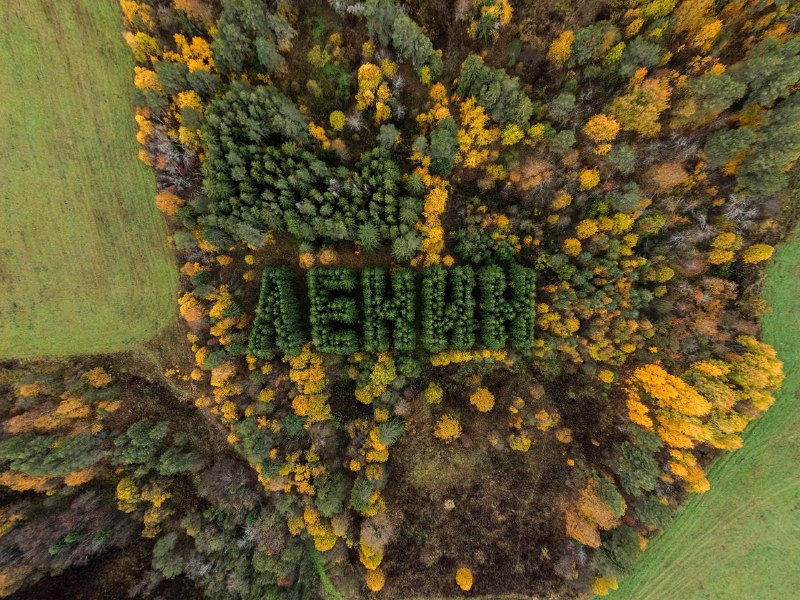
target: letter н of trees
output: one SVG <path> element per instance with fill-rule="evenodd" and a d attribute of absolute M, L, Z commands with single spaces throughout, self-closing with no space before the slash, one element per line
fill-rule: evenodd
<path fill-rule="evenodd" d="M 468 266 L 455 267 L 447 270 L 440 266 L 434 266 L 424 270 L 422 286 L 422 343 L 429 352 L 437 352 L 447 349 L 469 349 L 475 344 L 474 323 L 475 301 L 473 295 L 475 280 L 472 268 Z"/>
<path fill-rule="evenodd" d="M 351 354 L 358 351 L 358 334 L 354 329 L 340 326 L 343 325 L 354 325 L 358 323 L 358 312 L 355 299 L 335 292 L 352 292 L 356 286 L 357 280 L 355 271 L 345 268 L 313 268 L 308 271 L 307 278 L 311 307 L 310 322 L 313 342 L 319 352 L 339 354 Z"/>
<path fill-rule="evenodd" d="M 266 268 L 263 273 L 261 290 L 254 323 L 249 340 L 249 354 L 261 359 L 269 358 L 276 348 L 288 355 L 295 355 L 300 352 L 306 338 L 300 318 L 300 313 L 294 290 L 293 272 L 288 266 Z"/>
<path fill-rule="evenodd" d="M 516 350 L 530 350 L 534 344 L 535 304 L 535 273 L 532 269 L 517 265 L 511 265 L 508 270 L 508 278 L 500 266 L 489 266 L 481 268 L 478 273 L 478 279 L 480 310 L 480 328 L 481 340 L 487 348 L 493 350 L 505 347 L 508 339 Z"/>
<path fill-rule="evenodd" d="M 415 285 L 413 272 L 409 269 L 396 269 L 391 272 L 392 298 L 387 297 L 386 273 L 380 268 L 367 268 L 362 271 L 361 280 L 364 305 L 364 349 L 369 352 L 384 351 L 389 349 L 390 343 L 388 321 L 393 325 L 392 339 L 393 345 L 397 350 L 410 351 L 416 347 L 415 324 Z"/>

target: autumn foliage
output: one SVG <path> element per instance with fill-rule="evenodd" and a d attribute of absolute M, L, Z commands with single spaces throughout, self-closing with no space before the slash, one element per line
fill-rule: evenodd
<path fill-rule="evenodd" d="M 254 0 L 120 0 L 126 42 L 132 53 L 136 134 L 141 160 L 154 170 L 157 197 L 180 269 L 179 323 L 140 352 L 115 356 L 2 366 L 0 481 L 8 500 L 0 512 L 0 594 L 12 594 L 30 581 L 136 547 L 145 553 L 136 586 L 154 595 L 181 595 L 186 581 L 211 598 L 379 597 L 513 594 L 536 597 L 609 593 L 688 496 L 708 490 L 710 461 L 746 443 L 745 428 L 770 406 L 783 374 L 775 351 L 759 340 L 760 283 L 775 249 L 796 221 L 797 162 L 800 157 L 800 43 L 790 12 L 781 3 L 639 2 L 598 12 L 564 2 L 543 12 L 533 3 L 483 0 L 455 3 L 445 19 L 432 3 L 370 2 L 270 3 Z"/>

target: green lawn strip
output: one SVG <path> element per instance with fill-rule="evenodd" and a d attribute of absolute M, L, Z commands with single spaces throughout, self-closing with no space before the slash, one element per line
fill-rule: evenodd
<path fill-rule="evenodd" d="M 789 241 L 780 247 L 768 269 L 763 294 L 774 310 L 762 318 L 763 338 L 777 348 L 787 376 L 774 404 L 747 432 L 743 448 L 720 459 L 710 470 L 711 491 L 690 500 L 664 534 L 651 543 L 633 575 L 622 582 L 619 591 L 607 596 L 613 600 L 781 600 L 796 597 L 800 587 L 800 503 L 800 410 L 797 404 L 800 376 L 800 236 L 800 229 Z"/>
<path fill-rule="evenodd" d="M 324 566 L 322 562 L 320 554 L 315 547 L 313 543 L 309 541 L 307 544 L 308 549 L 326 595 L 329 600 L 343 600 L 340 594 L 339 594 L 328 576 Z"/>
<path fill-rule="evenodd" d="M 539 600 L 539 597 L 534 597 L 526 595 L 516 594 L 501 594 L 497 595 L 480 595 L 460 596 L 438 597 L 409 597 L 404 600 Z"/>
<path fill-rule="evenodd" d="M 119 351 L 145 341 L 173 319 L 177 286 L 176 267 L 166 245 L 166 226 L 153 201 L 155 190 L 152 172 L 136 158 L 131 90 L 132 56 L 121 36 L 122 16 L 116 1 L 3 0 L 0 4 L 0 177 L 0 212 L 3 216 L 3 233 L 0 245 L 0 358 Z"/>

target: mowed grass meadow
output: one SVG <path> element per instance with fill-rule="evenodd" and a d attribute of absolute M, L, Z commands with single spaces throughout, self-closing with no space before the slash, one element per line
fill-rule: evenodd
<path fill-rule="evenodd" d="M 121 36 L 122 16 L 116 0 L 1 0 L 0 11 L 0 283 L 0 358 L 106 352 L 125 349 L 148 339 L 174 318 L 177 277 L 173 260 L 167 248 L 165 223 L 154 203 L 155 188 L 151 171 L 138 161 L 133 120 L 131 83 L 133 60 Z"/>
<path fill-rule="evenodd" d="M 764 339 L 775 346 L 784 364 L 786 379 L 774 405 L 748 430 L 743 448 L 726 456 L 714 465 L 710 474 L 711 490 L 689 502 L 662 536 L 653 541 L 632 576 L 622 582 L 619 591 L 607 596 L 611 600 L 785 600 L 800 597 L 800 436 L 800 295 L 800 228 L 791 240 L 779 248 L 769 268 L 763 294 L 774 310 L 762 319 Z"/>

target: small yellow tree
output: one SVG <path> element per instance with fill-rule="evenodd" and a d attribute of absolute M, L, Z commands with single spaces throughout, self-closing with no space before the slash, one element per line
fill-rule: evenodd
<path fill-rule="evenodd" d="M 473 576 L 472 572 L 470 568 L 465 566 L 457 567 L 455 578 L 456 583 L 461 590 L 466 591 L 471 590 L 473 583 Z"/>
<path fill-rule="evenodd" d="M 365 581 L 368 588 L 371 591 L 376 593 L 382 590 L 385 584 L 385 575 L 382 569 L 379 568 L 374 570 L 368 571 L 365 577 Z"/>
<path fill-rule="evenodd" d="M 439 439 L 449 443 L 459 438 L 462 430 L 459 420 L 455 417 L 446 413 L 440 418 L 435 427 L 434 432 L 434 436 Z"/>
<path fill-rule="evenodd" d="M 178 196 L 168 191 L 161 191 L 156 196 L 156 206 L 165 214 L 169 216 L 176 216 L 179 208 L 185 204 L 184 200 Z"/>
<path fill-rule="evenodd" d="M 590 118 L 583 129 L 584 134 L 595 142 L 605 142 L 613 140 L 619 132 L 620 126 L 615 118 L 601 114 L 599 114 Z"/>
<path fill-rule="evenodd" d="M 571 54 L 571 49 L 574 38 L 574 34 L 572 30 L 565 30 L 551 43 L 547 55 L 548 60 L 560 67 L 568 59 Z"/>
<path fill-rule="evenodd" d="M 614 99 L 609 107 L 609 111 L 619 123 L 622 129 L 636 132 L 646 137 L 655 136 L 661 128 L 659 121 L 661 115 L 669 106 L 672 89 L 668 81 L 663 78 L 645 78 L 647 70 L 641 69 L 633 76 L 626 93 Z"/>
<path fill-rule="evenodd" d="M 484 387 L 480 387 L 470 396 L 470 402 L 475 408 L 481 412 L 488 412 L 494 407 L 495 399 L 491 391 Z"/>
<path fill-rule="evenodd" d="M 746 249 L 742 255 L 743 262 L 750 264 L 764 261 L 770 259 L 774 252 L 774 248 L 767 244 L 754 244 Z"/>

